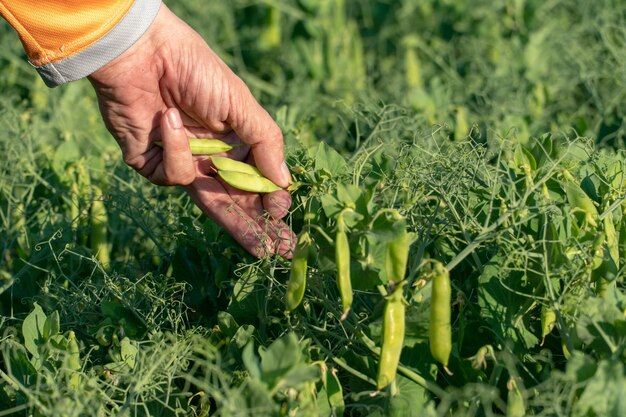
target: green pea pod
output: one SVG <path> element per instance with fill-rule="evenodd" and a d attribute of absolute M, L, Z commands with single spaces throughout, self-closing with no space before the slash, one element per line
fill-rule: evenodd
<path fill-rule="evenodd" d="M 396 213 L 397 219 L 401 222 L 404 229 L 400 235 L 387 243 L 386 250 L 385 268 L 388 281 L 392 283 L 400 283 L 404 278 L 408 262 L 410 242 L 410 235 L 406 230 L 406 220 Z"/>
<path fill-rule="evenodd" d="M 213 156 L 210 158 L 213 164 L 217 170 L 222 170 L 227 171 L 238 172 L 263 177 L 262 173 L 255 167 L 249 164 L 225 157 Z"/>
<path fill-rule="evenodd" d="M 467 137 L 471 132 L 471 128 L 469 124 L 467 108 L 461 105 L 457 107 L 456 112 L 455 129 L 454 138 L 458 141 L 463 139 Z"/>
<path fill-rule="evenodd" d="M 566 171 L 563 172 L 566 181 L 563 187 L 567 197 L 569 205 L 578 212 L 577 217 L 583 223 L 595 228 L 598 224 L 598 219 L 599 217 L 597 209 L 591 199 L 577 183 L 570 173 Z"/>
<path fill-rule="evenodd" d="M 377 390 L 382 390 L 394 381 L 397 371 L 404 341 L 405 329 L 405 306 L 402 294 L 402 283 L 400 283 L 391 295 L 386 302 L 383 315 L 383 337 L 377 379 Z"/>
<path fill-rule="evenodd" d="M 343 213 L 341 213 L 337 220 L 337 230 L 335 242 L 335 257 L 337 268 L 337 284 L 341 298 L 342 308 L 342 313 L 341 320 L 343 320 L 347 317 L 353 301 L 353 296 L 350 273 L 350 251 L 348 239 L 345 229 L 345 224 L 343 220 Z"/>
<path fill-rule="evenodd" d="M 599 232 L 596 236 L 592 244 L 592 254 L 591 269 L 594 270 L 598 269 L 602 264 L 604 256 L 604 250 L 605 236 L 606 236 L 604 232 Z"/>
<path fill-rule="evenodd" d="M 280 190 L 282 189 L 267 178 L 242 172 L 218 170 L 218 175 L 228 184 L 235 188 L 246 191 L 257 193 L 268 193 Z"/>
<path fill-rule="evenodd" d="M 337 370 L 333 367 L 332 369 L 328 369 L 324 372 L 325 376 L 323 382 L 326 390 L 328 402 L 330 408 L 333 416 L 343 416 L 345 408 L 345 402 L 343 396 L 343 390 L 340 382 L 337 376 Z"/>
<path fill-rule="evenodd" d="M 555 310 L 552 308 L 542 304 L 541 311 L 541 326 L 542 332 L 541 337 L 541 341 L 540 345 L 542 346 L 544 342 L 545 338 L 552 330 L 556 324 L 557 319 Z"/>
<path fill-rule="evenodd" d="M 603 219 L 603 231 L 599 232 L 592 245 L 593 255 L 591 279 L 595 284 L 597 294 L 603 297 L 607 297 L 619 270 L 619 243 L 612 216 L 608 215 Z"/>
<path fill-rule="evenodd" d="M 107 234 L 108 218 L 106 208 L 101 198 L 101 193 L 99 189 L 94 186 L 96 196 L 91 204 L 90 220 L 91 234 L 90 233 L 91 248 L 95 254 L 96 257 L 102 265 L 108 265 L 110 262 L 110 246 L 107 240 Z"/>
<path fill-rule="evenodd" d="M 444 365 L 444 369 L 449 372 L 447 368 L 452 347 L 451 334 L 451 288 L 449 274 L 448 270 L 439 262 L 435 261 L 435 265 L 433 269 L 432 288 L 430 314 L 429 334 L 430 350 L 433 357 L 438 361 Z"/>
<path fill-rule="evenodd" d="M 307 267 L 309 252 L 311 247 L 312 241 L 308 232 L 304 230 L 298 238 L 294 252 L 291 265 L 290 276 L 287 286 L 285 302 L 286 310 L 290 312 L 296 309 L 302 301 L 306 287 Z"/>
<path fill-rule="evenodd" d="M 271 5 L 265 20 L 266 20 L 258 37 L 258 45 L 260 50 L 265 51 L 279 47 L 281 42 L 281 10 L 276 6 L 272 6 Z"/>
<path fill-rule="evenodd" d="M 617 232 L 611 215 L 607 215 L 603 220 L 604 232 L 606 236 L 606 243 L 611 257 L 616 267 L 619 266 L 619 244 Z"/>
<path fill-rule="evenodd" d="M 523 396 L 517 385 L 512 377 L 507 384 L 508 391 L 506 417 L 524 417 L 526 414 L 526 408 Z"/>
<path fill-rule="evenodd" d="M 231 150 L 235 147 L 217 139 L 188 138 L 191 152 L 194 155 L 209 155 L 223 153 Z M 162 141 L 154 141 L 156 146 L 163 147 Z"/>
<path fill-rule="evenodd" d="M 77 371 L 80 371 L 82 367 L 80 360 L 80 350 L 75 335 L 74 331 L 69 331 L 66 336 L 68 341 L 67 350 L 68 353 L 67 364 L 69 371 L 69 385 L 75 390 L 77 390 L 80 384 L 80 373 Z"/>
<path fill-rule="evenodd" d="M 421 65 L 417 52 L 416 48 L 411 45 L 407 45 L 404 56 L 405 72 L 406 83 L 409 88 L 423 88 L 423 83 Z"/>

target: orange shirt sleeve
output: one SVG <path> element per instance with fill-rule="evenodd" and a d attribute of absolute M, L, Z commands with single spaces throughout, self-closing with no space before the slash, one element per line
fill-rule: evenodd
<path fill-rule="evenodd" d="M 0 0 L 0 14 L 17 32 L 32 65 L 43 70 L 42 76 L 47 83 L 56 85 L 74 79 L 80 75 L 86 76 L 85 70 L 94 70 L 90 60 L 102 66 L 102 54 L 107 58 L 103 60 L 109 62 L 112 55 L 118 56 L 141 36 L 153 20 L 160 5 L 160 0 Z M 45 73 L 49 73 L 60 80 L 46 80 Z M 77 72 L 77 66 L 81 66 L 82 70 Z M 69 69 L 69 74 L 63 74 Z"/>
<path fill-rule="evenodd" d="M 36 66 L 56 61 L 77 53 L 96 41 L 120 21 L 132 4 L 133 0 L 73 0 L 68 1 L 56 0 L 0 0 L 0 13 L 17 31 L 31 63 Z"/>

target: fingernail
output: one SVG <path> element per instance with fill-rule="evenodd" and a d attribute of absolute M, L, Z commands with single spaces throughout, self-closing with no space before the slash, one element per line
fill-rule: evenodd
<path fill-rule="evenodd" d="M 292 178 L 289 170 L 284 160 L 281 166 L 281 169 L 283 177 L 283 178 L 287 183 L 291 184 L 292 180 Z"/>
<path fill-rule="evenodd" d="M 167 121 L 170 128 L 174 129 L 178 129 L 182 128 L 182 121 L 179 113 L 177 109 L 171 109 L 167 112 L 166 117 Z"/>

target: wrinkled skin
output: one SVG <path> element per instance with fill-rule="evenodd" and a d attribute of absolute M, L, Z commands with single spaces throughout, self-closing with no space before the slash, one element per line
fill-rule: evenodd
<path fill-rule="evenodd" d="M 161 185 L 182 185 L 200 209 L 228 232 L 249 252 L 260 257 L 276 253 L 289 258 L 294 240 L 293 233 L 281 219 L 285 217 L 291 204 L 290 194 L 284 190 L 262 195 L 237 190 L 220 181 L 207 157 L 192 156 L 187 141 L 187 137 L 218 138 L 238 146 L 226 155 L 256 165 L 264 175 L 282 187 L 287 187 L 291 178 L 284 162 L 282 133 L 271 117 L 256 101 L 247 87 L 209 47 L 195 31 L 162 5 L 157 18 L 144 35 L 128 50 L 119 57 L 94 73 L 89 78 L 96 91 L 102 116 L 108 129 L 120 145 L 125 162 L 153 183 Z M 163 140 L 163 150 L 153 144 L 156 140 Z"/>

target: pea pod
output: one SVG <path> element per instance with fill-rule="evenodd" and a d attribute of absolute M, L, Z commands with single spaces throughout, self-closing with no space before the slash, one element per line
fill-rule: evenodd
<path fill-rule="evenodd" d="M 604 217 L 603 224 L 603 231 L 598 234 L 602 239 L 600 247 L 596 247 L 596 241 L 594 241 L 594 260 L 592 267 L 591 277 L 593 282 L 595 282 L 597 294 L 606 297 L 609 291 L 614 284 L 614 278 L 618 275 L 619 267 L 619 243 L 613 220 L 611 215 Z"/>
<path fill-rule="evenodd" d="M 606 236 L 606 242 L 608 249 L 609 254 L 615 264 L 616 267 L 619 266 L 619 246 L 618 235 L 611 215 L 604 217 L 603 224 L 604 228 L 604 232 Z"/>
<path fill-rule="evenodd" d="M 209 155 L 223 153 L 231 150 L 235 147 L 217 139 L 211 139 L 191 138 L 188 139 L 190 147 L 191 153 L 194 155 Z M 163 147 L 162 141 L 154 141 L 156 146 Z"/>
<path fill-rule="evenodd" d="M 80 350 L 75 335 L 74 331 L 69 331 L 66 336 L 68 341 L 67 350 L 68 356 L 67 360 L 67 364 L 69 371 L 69 384 L 73 389 L 77 390 L 80 384 L 80 376 L 79 372 L 82 367 L 80 360 Z"/>
<path fill-rule="evenodd" d="M 406 230 L 406 223 L 405 219 L 401 217 L 399 213 L 394 212 L 394 216 L 401 224 L 404 229 L 396 238 L 388 242 L 386 248 L 385 268 L 388 281 L 392 283 L 400 283 L 404 278 L 408 262 L 410 239 L 410 235 Z"/>
<path fill-rule="evenodd" d="M 420 64 L 417 52 L 414 48 L 407 48 L 405 54 L 405 75 L 406 81 L 408 86 L 412 88 L 416 87 L 421 89 L 423 86 Z"/>
<path fill-rule="evenodd" d="M 255 167 L 249 164 L 235 160 L 230 158 L 217 156 L 210 157 L 213 164 L 217 170 L 222 170 L 227 171 L 238 172 L 263 177 L 262 173 Z"/>
<path fill-rule="evenodd" d="M 386 302 L 383 315 L 383 330 L 382 334 L 383 338 L 377 377 L 377 390 L 382 390 L 394 381 L 397 371 L 404 341 L 405 327 L 405 306 L 402 294 L 402 282 L 395 289 Z"/>
<path fill-rule="evenodd" d="M 96 257 L 101 264 L 107 266 L 110 262 L 110 246 L 107 240 L 107 234 L 108 218 L 106 208 L 102 199 L 98 196 L 92 201 L 91 206 L 90 221 L 91 233 L 90 235 L 91 247 Z M 101 194 L 100 190 L 94 186 L 94 189 L 97 196 Z"/>
<path fill-rule="evenodd" d="M 467 137 L 471 132 L 471 128 L 469 124 L 467 108 L 461 105 L 456 108 L 455 132 L 454 135 L 455 140 L 459 141 Z"/>
<path fill-rule="evenodd" d="M 602 264 L 604 256 L 604 250 L 605 236 L 606 236 L 604 232 L 601 232 L 596 235 L 592 244 L 591 252 L 592 256 L 591 265 L 591 269 L 594 270 L 598 269 Z"/>
<path fill-rule="evenodd" d="M 219 170 L 218 175 L 228 184 L 238 189 L 256 193 L 269 193 L 283 189 L 268 179 L 264 177 L 240 172 Z"/>
<path fill-rule="evenodd" d="M 544 342 L 545 338 L 552 330 L 556 324 L 557 319 L 555 310 L 552 308 L 542 304 L 541 313 L 541 326 L 542 332 L 541 337 L 541 341 L 540 345 L 542 346 Z"/>
<path fill-rule="evenodd" d="M 281 10 L 276 6 L 270 6 L 270 8 L 265 19 L 265 23 L 258 38 L 258 45 L 260 50 L 265 51 L 279 47 L 281 40 Z"/>
<path fill-rule="evenodd" d="M 323 381 L 325 390 L 326 389 L 328 404 L 331 410 L 333 416 L 343 416 L 345 408 L 345 402 L 343 396 L 343 391 L 342 386 L 338 378 L 336 368 L 324 369 L 324 375 Z"/>
<path fill-rule="evenodd" d="M 350 273 L 350 251 L 349 244 L 342 212 L 337 219 L 337 230 L 335 242 L 335 257 L 337 268 L 337 285 L 339 290 L 342 306 L 342 313 L 341 320 L 343 320 L 347 317 L 353 301 L 353 297 Z"/>
<path fill-rule="evenodd" d="M 573 209 L 578 213 L 577 216 L 581 222 L 595 228 L 598 224 L 598 219 L 599 217 L 597 209 L 591 199 L 577 183 L 572 175 L 564 169 L 563 174 L 566 181 L 563 187 L 567 197 L 568 202 Z"/>
<path fill-rule="evenodd" d="M 433 272 L 430 314 L 429 335 L 430 350 L 433 357 L 438 361 L 444 365 L 444 369 L 449 372 L 447 368 L 452 347 L 451 334 L 451 288 L 449 274 L 448 270 L 439 262 L 435 261 Z"/>
<path fill-rule="evenodd" d="M 524 417 L 526 414 L 526 408 L 523 396 L 516 383 L 512 377 L 507 384 L 508 391 L 506 417 Z"/>
<path fill-rule="evenodd" d="M 294 252 L 291 265 L 290 276 L 287 286 L 286 296 L 285 300 L 286 310 L 290 312 L 296 309 L 302 301 L 306 287 L 307 266 L 309 253 L 312 241 L 308 232 L 304 230 L 298 238 Z"/>

